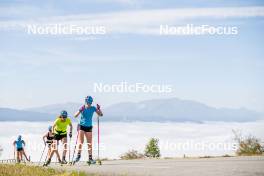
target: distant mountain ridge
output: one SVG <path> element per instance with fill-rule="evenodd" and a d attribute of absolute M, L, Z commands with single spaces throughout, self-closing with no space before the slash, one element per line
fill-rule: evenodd
<path fill-rule="evenodd" d="M 49 121 L 54 120 L 54 115 L 50 114 L 51 113 L 46 113 L 34 112 L 23 110 L 19 110 L 7 108 L 0 108 L 0 121 Z"/>
<path fill-rule="evenodd" d="M 193 122 L 214 121 L 234 121 L 241 122 L 258 120 L 263 119 L 263 114 L 243 108 L 238 109 L 222 108 L 217 109 L 198 102 L 187 100 L 182 100 L 175 98 L 169 99 L 163 99 L 149 100 L 143 101 L 136 103 L 122 103 L 113 105 L 105 109 L 104 111 L 110 119 L 115 120 L 121 119 L 131 121 L 131 120 L 146 121 L 156 121 L 160 122 L 165 121 L 176 121 L 180 122 L 189 121 Z"/>
<path fill-rule="evenodd" d="M 102 120 L 107 121 L 147 121 L 164 122 L 169 121 L 180 122 L 184 122 L 188 121 L 192 122 L 215 121 L 242 122 L 251 121 L 262 120 L 264 116 L 260 113 L 243 108 L 238 109 L 224 108 L 217 108 L 211 107 L 199 102 L 188 100 L 183 100 L 176 98 L 172 98 L 170 99 L 158 99 L 141 101 L 136 103 L 129 102 L 116 104 L 106 107 L 102 107 L 104 114 Z M 49 120 L 53 120 L 59 114 L 61 110 L 67 110 L 69 115 L 72 116 L 79 108 L 83 104 L 75 103 L 67 103 L 63 104 L 59 104 L 51 105 L 40 107 L 29 108 L 24 110 L 17 110 L 2 108 L 0 108 L 0 121 L 15 120 L 36 121 Z"/>
<path fill-rule="evenodd" d="M 29 108 L 25 109 L 25 110 L 33 112 L 50 113 L 52 114 L 59 115 L 62 110 L 66 110 L 68 113 L 68 114 L 72 116 L 74 113 L 78 111 L 78 109 L 83 105 L 81 104 L 71 102 L 68 103 L 60 104 L 45 105 L 47 106 L 37 107 Z"/>

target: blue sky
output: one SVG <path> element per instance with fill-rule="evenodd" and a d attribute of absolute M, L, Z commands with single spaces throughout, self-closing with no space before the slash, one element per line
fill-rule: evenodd
<path fill-rule="evenodd" d="M 263 31 L 264 23 L 264 1 L 228 0 L 224 1 L 194 0 L 181 1 L 113 0 L 86 1 L 82 0 L 70 1 L 26 1 L 22 0 L 10 1 L 0 1 L 0 91 L 0 107 L 23 108 L 57 103 L 72 102 L 81 102 L 84 96 L 88 94 L 94 95 L 100 104 L 107 105 L 124 101 L 138 101 L 146 99 L 175 97 L 199 101 L 215 107 L 243 107 L 264 112 L 264 85 L 263 81 L 264 69 Z M 80 24 L 85 23 L 101 24 L 105 23 L 114 28 L 111 32 L 94 40 L 77 40 L 73 37 L 29 35 L 16 24 L 36 23 L 41 22 L 48 23 L 59 23 L 63 22 Z M 239 30 L 239 35 L 212 36 L 208 35 L 200 36 L 162 36 L 151 33 L 161 24 L 179 25 L 192 24 L 200 25 L 205 24 L 215 26 L 237 26 Z M 173 84 L 173 92 L 168 94 L 134 93 L 92 93 L 93 83 L 98 82 L 113 84 L 125 81 L 131 83 L 142 82 L 148 84 Z"/>

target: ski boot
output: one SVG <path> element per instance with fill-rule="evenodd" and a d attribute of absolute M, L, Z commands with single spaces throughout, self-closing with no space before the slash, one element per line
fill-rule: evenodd
<path fill-rule="evenodd" d="M 62 160 L 60 163 L 61 164 L 67 164 L 67 162 L 64 156 Z"/>
<path fill-rule="evenodd" d="M 74 165 L 76 163 L 80 161 L 81 157 L 80 153 L 79 155 L 78 153 L 77 156 L 75 160 L 74 160 L 72 164 Z"/>
<path fill-rule="evenodd" d="M 88 159 L 90 160 L 88 161 L 87 162 L 88 165 L 95 164 L 96 164 L 96 161 L 92 159 Z"/>
<path fill-rule="evenodd" d="M 46 163 L 43 164 L 43 167 L 48 166 L 50 164 L 51 160 L 52 159 L 48 159 L 46 162 Z"/>

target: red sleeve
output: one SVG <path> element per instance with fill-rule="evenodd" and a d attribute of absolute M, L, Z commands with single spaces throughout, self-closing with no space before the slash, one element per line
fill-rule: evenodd
<path fill-rule="evenodd" d="M 79 110 L 81 112 L 83 112 L 85 108 L 85 105 L 84 105 L 80 107 Z"/>

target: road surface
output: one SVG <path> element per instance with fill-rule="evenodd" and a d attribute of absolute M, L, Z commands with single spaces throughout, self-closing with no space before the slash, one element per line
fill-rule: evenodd
<path fill-rule="evenodd" d="M 93 165 L 89 166 L 82 162 L 73 166 L 65 166 L 61 167 L 57 165 L 51 167 L 62 168 L 68 170 L 78 170 L 91 173 L 96 173 L 102 175 L 116 175 L 139 176 L 162 176 L 160 175 L 169 176 L 264 176 L 264 156 L 261 157 L 230 157 L 208 158 L 198 159 L 200 158 L 192 159 L 157 159 L 135 160 L 122 160 L 104 161 L 102 165 Z"/>

